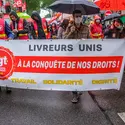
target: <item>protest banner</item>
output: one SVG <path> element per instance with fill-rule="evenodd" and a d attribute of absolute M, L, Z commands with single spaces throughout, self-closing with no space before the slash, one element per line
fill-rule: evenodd
<path fill-rule="evenodd" d="M 27 89 L 44 90 L 48 90 L 71 91 L 83 91 L 93 90 L 116 89 L 120 89 L 121 82 L 124 68 L 124 64 L 125 42 L 124 40 L 69 40 L 39 40 L 25 41 L 16 40 L 8 42 L 2 41 L 0 43 L 0 86 L 6 86 L 10 87 Z"/>

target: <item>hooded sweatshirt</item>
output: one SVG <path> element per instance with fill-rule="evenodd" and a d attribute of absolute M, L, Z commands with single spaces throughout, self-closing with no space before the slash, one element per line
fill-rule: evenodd
<path fill-rule="evenodd" d="M 15 11 L 11 11 L 10 16 L 12 15 L 16 17 L 18 19 L 15 21 L 12 20 L 12 21 L 14 28 L 14 29 L 18 29 L 18 24 L 20 19 Z M 24 19 L 23 24 L 24 29 L 19 31 L 18 32 L 16 35 L 17 38 L 19 34 L 24 34 L 28 33 L 27 21 Z M 12 31 L 12 27 L 10 27 L 11 29 Z"/>
<path fill-rule="evenodd" d="M 101 24 L 97 24 L 96 21 L 97 20 L 101 20 L 101 19 L 97 14 L 94 18 L 94 24 L 91 25 L 91 31 L 93 34 L 96 33 L 102 33 L 102 25 Z"/>
<path fill-rule="evenodd" d="M 42 24 L 41 18 L 38 12 L 37 11 L 33 11 L 31 17 L 34 21 L 36 21 L 38 27 L 37 31 L 38 29 L 38 39 L 46 39 L 46 36 L 43 29 Z M 37 21 L 34 17 L 37 17 L 38 19 Z M 34 30 L 35 32 L 35 29 Z"/>

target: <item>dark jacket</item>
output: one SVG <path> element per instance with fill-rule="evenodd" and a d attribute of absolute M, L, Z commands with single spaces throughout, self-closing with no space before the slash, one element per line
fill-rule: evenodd
<path fill-rule="evenodd" d="M 106 29 L 104 33 L 105 38 L 110 39 L 120 39 L 125 38 L 125 29 L 124 28 L 121 30 L 115 27 L 113 29 L 109 28 Z"/>
<path fill-rule="evenodd" d="M 89 37 L 89 29 L 87 25 L 84 25 L 82 23 L 79 29 L 76 28 L 76 29 L 72 34 L 71 29 L 72 27 L 76 25 L 73 25 L 69 27 L 68 26 L 64 35 L 64 39 L 88 39 Z"/>
<path fill-rule="evenodd" d="M 31 35 L 32 33 L 33 38 L 36 39 L 46 39 L 46 34 L 45 36 L 44 30 L 42 26 L 42 23 L 41 18 L 38 12 L 37 11 L 33 11 L 31 17 L 34 21 L 36 21 L 38 27 L 37 31 L 38 29 L 38 36 L 36 35 L 33 23 L 31 24 L 32 26 L 32 30 L 33 28 Z M 34 17 L 37 17 L 38 19 L 37 21 Z"/>
<path fill-rule="evenodd" d="M 19 34 L 25 34 L 29 32 L 28 29 L 27 25 L 29 24 L 27 22 L 24 18 L 23 25 L 24 29 L 17 32 L 19 33 L 15 34 L 15 39 L 18 38 Z M 20 19 L 15 11 L 13 11 L 9 14 L 12 15 L 13 15 L 17 18 L 16 22 L 14 21 L 12 21 L 14 28 L 15 29 L 16 29 L 15 25 L 16 26 L 17 23 L 18 24 Z M 18 29 L 18 25 L 17 24 L 17 29 Z M 12 31 L 12 27 L 10 27 L 11 29 Z"/>
<path fill-rule="evenodd" d="M 8 38 L 14 39 L 14 35 L 11 30 L 7 22 L 5 20 L 5 32 Z"/>

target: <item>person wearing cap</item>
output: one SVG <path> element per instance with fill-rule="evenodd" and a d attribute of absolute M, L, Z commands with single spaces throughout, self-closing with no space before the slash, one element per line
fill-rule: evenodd
<path fill-rule="evenodd" d="M 103 32 L 103 28 L 101 22 L 101 17 L 97 15 L 95 15 L 93 24 L 90 25 L 90 37 L 93 39 L 103 39 L 104 37 Z"/>
<path fill-rule="evenodd" d="M 110 39 L 118 39 L 125 38 L 125 27 L 124 29 L 123 24 L 121 20 L 120 19 L 117 19 L 113 20 L 113 22 L 111 26 L 106 29 L 104 33 L 105 37 L 105 38 Z"/>

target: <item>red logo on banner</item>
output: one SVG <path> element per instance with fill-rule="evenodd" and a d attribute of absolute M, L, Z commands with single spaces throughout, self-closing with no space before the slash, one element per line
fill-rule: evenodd
<path fill-rule="evenodd" d="M 4 80 L 9 78 L 12 74 L 14 69 L 14 65 L 15 63 L 13 53 L 8 49 L 0 46 L 0 80 Z"/>

